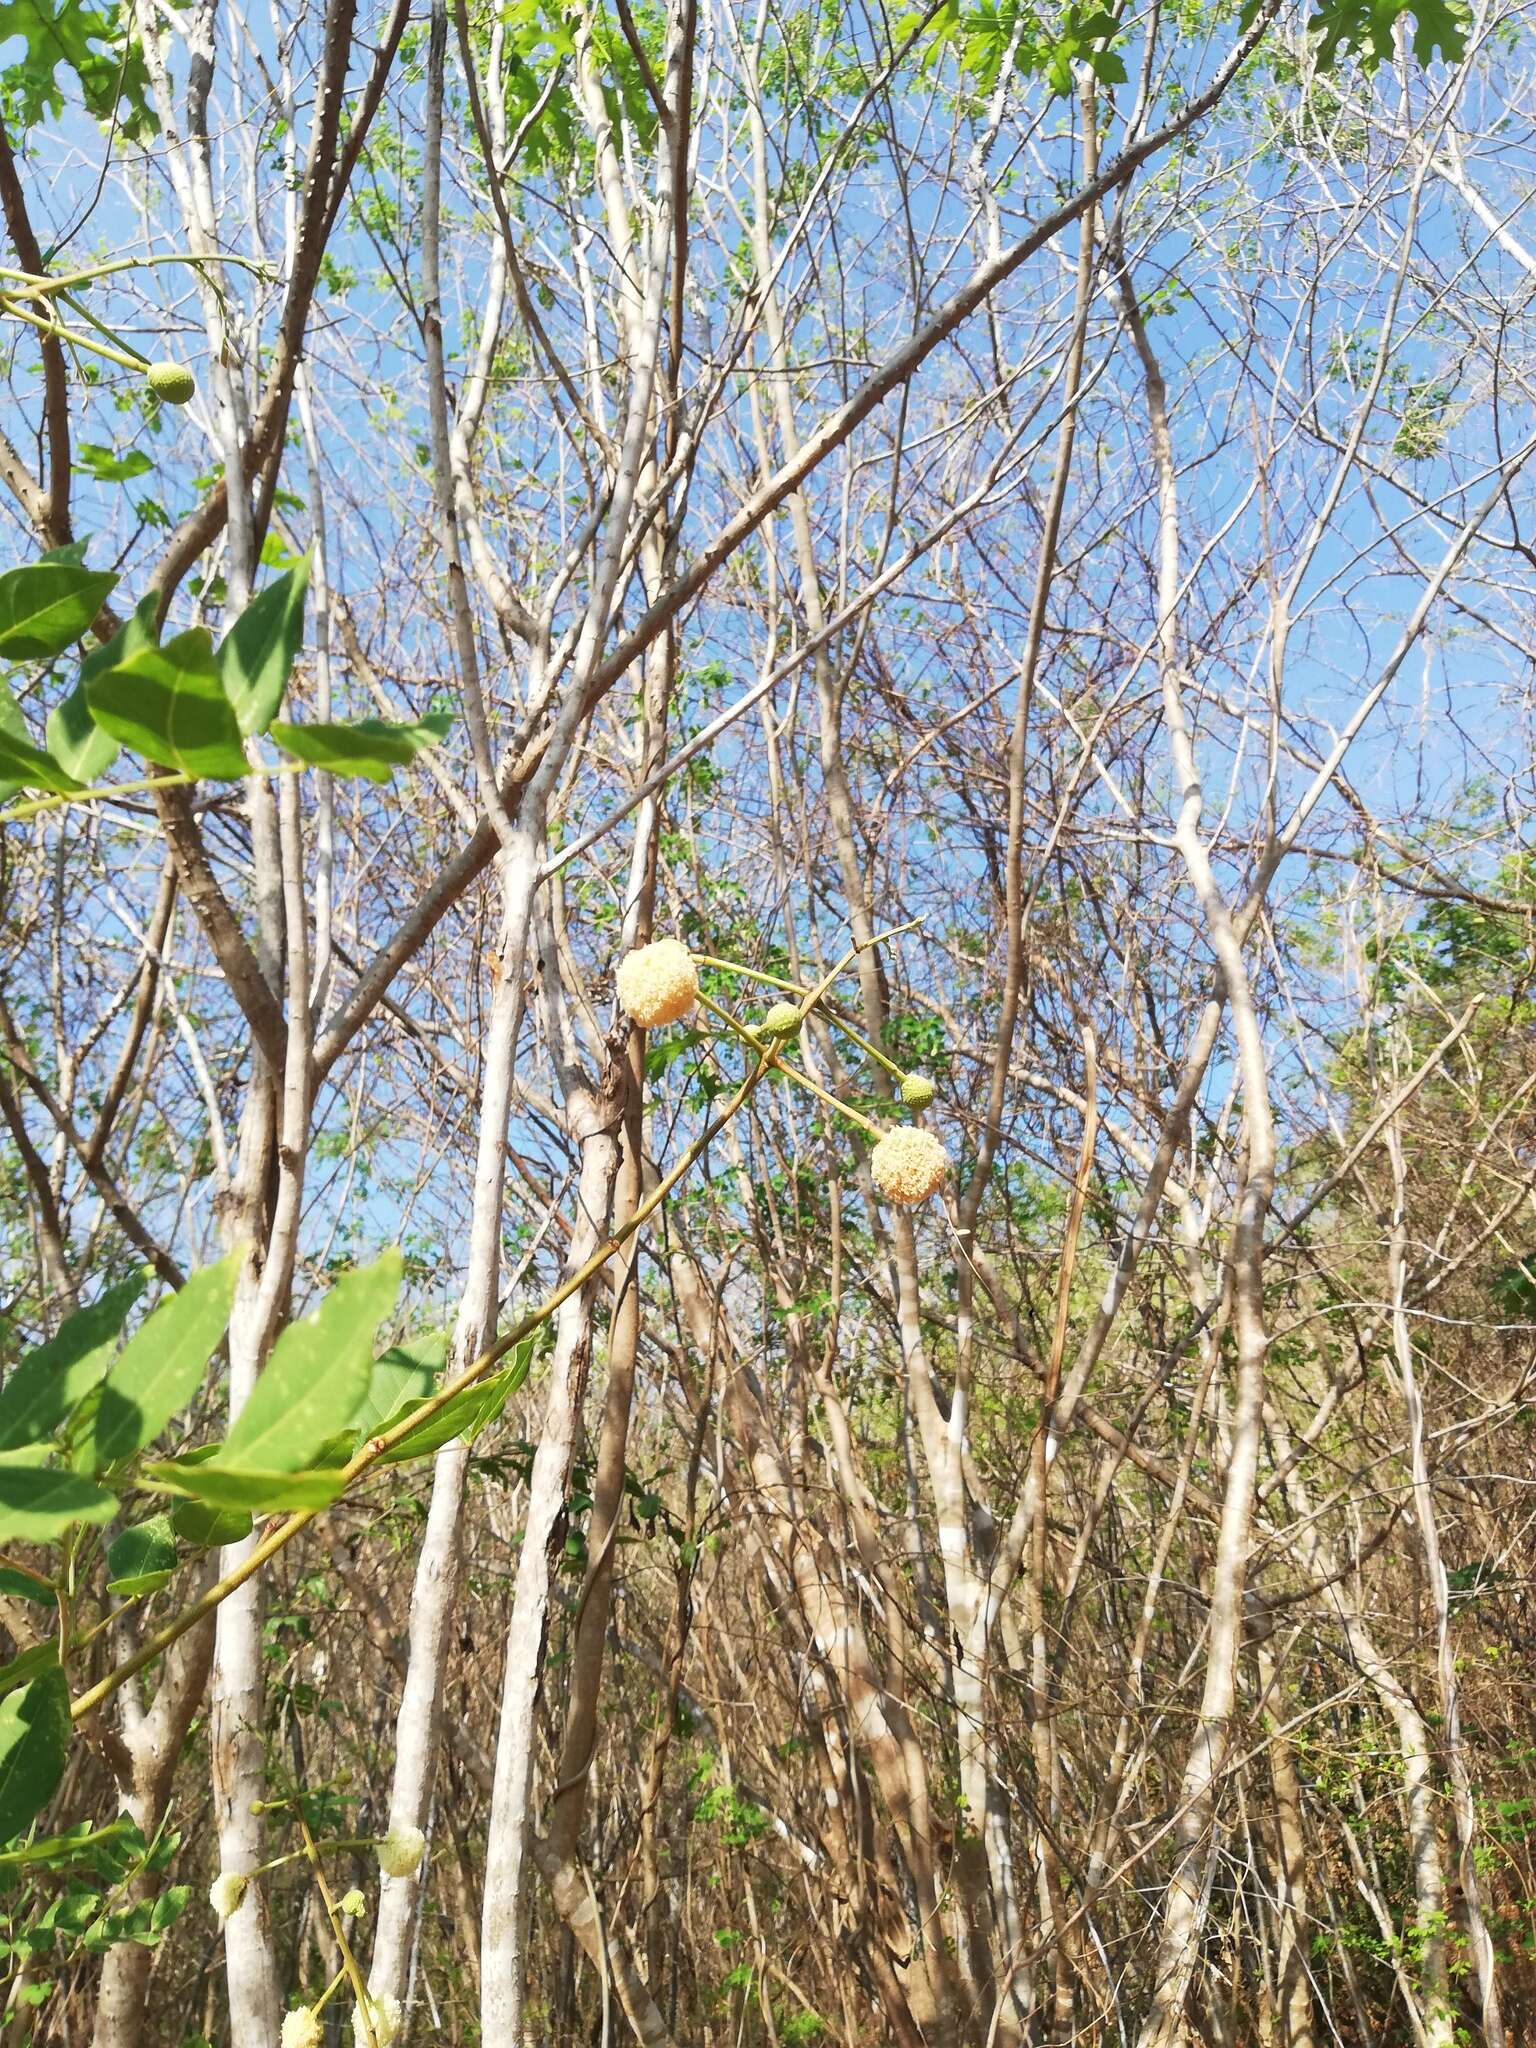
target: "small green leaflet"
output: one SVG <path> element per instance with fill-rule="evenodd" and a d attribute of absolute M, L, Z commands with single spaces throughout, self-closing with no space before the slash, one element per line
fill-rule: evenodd
<path fill-rule="evenodd" d="M 214 1461 L 186 1458 L 146 1464 L 142 1469 L 146 1479 L 168 1491 L 180 1493 L 231 1515 L 242 1512 L 249 1514 L 324 1507 L 339 1496 L 345 1486 L 345 1472 L 337 1466 L 290 1472 L 245 1466 L 228 1467 Z M 224 1541 L 240 1540 L 232 1535 Z"/>
<path fill-rule="evenodd" d="M 0 1393 L 0 1451 L 39 1442 L 61 1426 L 75 1406 L 110 1368 L 123 1322 L 146 1283 L 141 1272 L 105 1292 L 97 1302 L 68 1316 L 54 1337 L 22 1358 Z"/>
<path fill-rule="evenodd" d="M 149 646 L 128 654 L 116 665 L 85 678 L 87 705 L 99 726 L 156 764 L 191 775 L 237 780 L 247 772 L 237 715 L 221 684 L 209 633 L 199 626 L 177 635 L 162 647 Z"/>
<path fill-rule="evenodd" d="M 238 1251 L 192 1275 L 181 1290 L 163 1300 L 125 1348 L 103 1385 L 91 1446 L 95 1465 L 101 1468 L 146 1446 L 192 1398 L 202 1383 L 205 1366 L 225 1330 L 243 1252 Z"/>
<path fill-rule="evenodd" d="M 69 1693 L 63 1672 L 54 1664 L 22 1690 L 9 1692 L 0 1703 L 0 1842 L 10 1843 L 20 1836 L 48 1803 L 62 1776 L 71 1734 Z"/>
<path fill-rule="evenodd" d="M 280 721 L 270 727 L 271 736 L 291 757 L 338 775 L 361 776 L 378 783 L 388 782 L 396 767 L 408 764 L 421 750 L 440 743 L 452 726 L 451 716 L 445 713 L 434 713 L 415 723 L 393 723 L 369 718 L 352 724 L 293 724 Z"/>
<path fill-rule="evenodd" d="M 77 1522 L 102 1523 L 110 1519 L 117 1509 L 117 1497 L 76 1472 L 42 1465 L 45 1447 L 33 1446 L 0 1453 L 0 1545 L 20 1540 L 39 1543 L 54 1540 Z"/>
<path fill-rule="evenodd" d="M 56 794 L 70 794 L 83 786 L 45 752 L 37 748 L 26 735 L 24 727 L 18 731 L 9 714 L 0 708 L 0 790 L 7 796 L 22 788 L 38 789 Z M 9 711 L 17 710 L 11 698 Z"/>
<path fill-rule="evenodd" d="M 80 564 L 55 558 L 0 573 L 0 657 L 13 661 L 52 658 L 80 640 L 118 580 L 114 574 L 88 571 Z"/>
<path fill-rule="evenodd" d="M 110 641 L 86 654 L 75 689 L 49 714 L 45 735 L 51 755 L 69 773 L 88 783 L 98 781 L 120 750 L 118 740 L 96 723 L 89 706 L 88 690 L 91 679 L 118 665 L 125 658 L 157 643 L 158 595 L 153 593 L 144 598 Z"/>
<path fill-rule="evenodd" d="M 140 449 L 131 449 L 118 456 L 110 447 L 87 441 L 75 443 L 76 470 L 101 482 L 126 482 L 149 472 L 152 467 L 151 459 Z"/>
<path fill-rule="evenodd" d="M 165 1584 L 173 1574 L 177 1561 L 177 1550 L 170 1516 L 159 1515 L 125 1530 L 113 1542 L 107 1551 L 108 1591 L 123 1598 L 147 1594 Z"/>
<path fill-rule="evenodd" d="M 59 1668 L 57 1640 L 50 1639 L 33 1646 L 0 1669 L 0 1698 L 21 1689 L 42 1673 Z"/>
<path fill-rule="evenodd" d="M 380 1463 L 397 1463 L 430 1454 L 458 1436 L 470 1443 L 497 1417 L 526 1380 L 533 1353 L 533 1341 L 530 1337 L 517 1347 L 509 1365 L 451 1397 L 442 1408 L 381 1454 Z M 390 1420 L 398 1424 L 408 1411 L 402 1411 Z"/>
<path fill-rule="evenodd" d="M 397 1300 L 403 1272 L 401 1253 L 391 1248 L 370 1266 L 352 1271 L 335 1284 L 318 1308 L 283 1332 L 218 1455 L 218 1464 L 227 1470 L 269 1474 L 301 1472 L 357 1412 L 372 1376 L 374 1334 Z M 196 1489 L 203 1498 L 215 1498 L 200 1484 Z"/>
<path fill-rule="evenodd" d="M 363 1402 L 353 1419 L 353 1429 L 361 1436 L 371 1435 L 397 1416 L 407 1403 L 428 1397 L 445 1360 L 448 1332 L 440 1331 L 431 1335 L 407 1339 L 383 1352 L 374 1362 L 369 1388 Z"/>
<path fill-rule="evenodd" d="M 310 572 L 307 556 L 268 587 L 245 610 L 220 645 L 217 655 L 218 673 L 226 696 L 234 709 L 240 731 L 247 736 L 265 732 L 277 714 L 302 638 L 304 599 Z"/>
<path fill-rule="evenodd" d="M 172 1511 L 171 1522 L 175 1533 L 194 1547 L 206 1549 L 237 1543 L 251 1533 L 252 1521 L 249 1512 L 221 1510 L 194 1499 L 180 1501 Z"/>

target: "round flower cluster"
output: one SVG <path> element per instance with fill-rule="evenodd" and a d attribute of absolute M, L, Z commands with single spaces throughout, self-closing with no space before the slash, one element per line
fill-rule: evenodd
<path fill-rule="evenodd" d="M 172 405 L 183 406 L 189 403 L 195 394 L 196 386 L 193 374 L 182 365 L 170 360 L 162 360 L 149 365 L 145 374 L 148 385 L 157 398 Z"/>
<path fill-rule="evenodd" d="M 209 1890 L 209 1901 L 221 1928 L 238 1909 L 250 1879 L 246 1874 L 230 1871 L 220 1871 Z"/>
<path fill-rule="evenodd" d="M 919 1112 L 929 1107 L 935 1098 L 936 1091 L 934 1082 L 926 1076 L 914 1073 L 906 1075 L 902 1080 L 900 1092 L 904 1105 Z"/>
<path fill-rule="evenodd" d="M 390 2048 L 400 2029 L 402 2013 L 398 2000 L 388 1993 L 377 1997 L 369 1996 L 367 2000 L 368 2016 L 372 2020 L 373 2035 L 378 2048 Z M 370 2048 L 368 2028 L 361 2005 L 354 2008 L 352 2023 L 355 2048 Z"/>
<path fill-rule="evenodd" d="M 324 2038 L 324 2026 L 320 2013 L 308 2005 L 289 2010 L 285 2015 L 281 2027 L 280 2048 L 321 2048 Z"/>
<path fill-rule="evenodd" d="M 688 949 L 677 939 L 664 938 L 631 950 L 620 964 L 616 975 L 618 998 L 625 1012 L 636 1024 L 648 1029 L 677 1021 L 689 1015 L 699 998 L 697 970 Z"/>
<path fill-rule="evenodd" d="M 889 1200 L 903 1206 L 919 1204 L 941 1188 L 948 1168 L 948 1159 L 941 1141 L 929 1131 L 910 1127 L 896 1127 L 884 1133 L 871 1153 L 871 1172 L 877 1190 Z"/>
<path fill-rule="evenodd" d="M 366 1903 L 364 1895 L 360 1889 L 353 1887 L 346 1892 L 338 1902 L 338 1908 L 343 1917 L 356 1918 L 364 1912 Z"/>
<path fill-rule="evenodd" d="M 425 1849 L 425 1835 L 418 1829 L 406 1827 L 391 1829 L 375 1846 L 381 1868 L 385 1875 L 396 1878 L 405 1878 L 414 1874 L 420 1866 Z"/>
<path fill-rule="evenodd" d="M 782 1000 L 773 1004 L 763 1017 L 761 1031 L 770 1038 L 786 1038 L 797 1035 L 801 1027 L 801 1018 L 799 1008 L 796 1004 Z"/>

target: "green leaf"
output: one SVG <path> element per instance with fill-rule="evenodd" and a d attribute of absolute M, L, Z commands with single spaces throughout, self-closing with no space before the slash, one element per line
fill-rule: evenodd
<path fill-rule="evenodd" d="M 59 1668 L 57 1640 L 51 1638 L 30 1648 L 0 1669 L 0 1698 L 21 1689 L 42 1673 Z"/>
<path fill-rule="evenodd" d="M 46 1607 L 57 1608 L 57 1596 L 51 1587 L 40 1583 L 20 1570 L 8 1566 L 0 1568 L 0 1592 L 10 1597 L 22 1599 Z"/>
<path fill-rule="evenodd" d="M 157 643 L 158 595 L 150 593 L 107 643 L 91 650 L 82 661 L 80 677 L 71 693 L 50 714 L 45 731 L 49 750 L 64 769 L 85 783 L 97 782 L 119 752 L 118 739 L 97 724 L 88 704 L 88 691 L 91 678 L 117 666 L 125 658 Z"/>
<path fill-rule="evenodd" d="M 225 1330 L 243 1253 L 238 1251 L 192 1275 L 181 1290 L 162 1301 L 129 1342 L 104 1383 L 91 1446 L 95 1466 L 103 1467 L 144 1447 L 192 1400 L 202 1382 L 205 1366 Z"/>
<path fill-rule="evenodd" d="M 0 1451 L 39 1442 L 59 1428 L 80 1400 L 109 1371 L 123 1322 L 144 1288 L 145 1276 L 142 1272 L 108 1290 L 95 1303 L 70 1315 L 51 1339 L 25 1356 L 0 1391 Z"/>
<path fill-rule="evenodd" d="M 178 1459 L 145 1464 L 143 1477 L 161 1488 L 189 1496 L 228 1513 L 259 1513 L 326 1506 L 339 1496 L 346 1482 L 343 1470 L 335 1467 L 291 1472 L 225 1465 L 221 1462 Z"/>
<path fill-rule="evenodd" d="M 13 661 L 53 658 L 82 638 L 118 579 L 111 573 L 89 571 L 79 564 L 54 558 L 0 573 L 0 657 Z"/>
<path fill-rule="evenodd" d="M 183 1500 L 172 1510 L 171 1521 L 175 1533 L 192 1546 L 204 1549 L 217 1548 L 242 1541 L 251 1532 L 252 1520 L 248 1512 L 223 1510 L 196 1500 Z"/>
<path fill-rule="evenodd" d="M 397 1299 L 404 1267 L 398 1250 L 388 1250 L 370 1266 L 350 1272 L 335 1284 L 318 1308 L 282 1333 L 218 1455 L 218 1462 L 238 1471 L 299 1472 L 312 1463 L 322 1446 L 354 1417 L 368 1387 L 372 1373 L 374 1333 Z"/>
<path fill-rule="evenodd" d="M 69 1692 L 63 1673 L 56 1666 L 33 1680 L 23 1691 L 10 1692 L 0 1703 L 0 1842 L 15 1841 L 46 1806 L 63 1774 L 71 1733 Z"/>
<path fill-rule="evenodd" d="M 1421 64 L 1429 65 L 1438 50 L 1446 63 L 1459 63 L 1465 55 L 1470 12 L 1459 0 L 1325 0 L 1308 24 L 1309 31 L 1320 39 L 1316 67 L 1325 73 L 1336 69 L 1341 55 L 1352 53 L 1368 74 L 1394 55 L 1396 23 L 1409 12 L 1415 17 L 1414 55 Z"/>
<path fill-rule="evenodd" d="M 10 794 L 20 788 L 40 789 L 55 794 L 69 794 L 83 786 L 45 752 L 36 748 L 24 734 L 18 735 L 8 729 L 8 721 L 0 724 L 0 782 Z"/>
<path fill-rule="evenodd" d="M 428 1397 L 445 1360 L 448 1332 L 441 1331 L 427 1336 L 412 1338 L 389 1348 L 374 1361 L 370 1383 L 362 1404 L 353 1419 L 353 1427 L 362 1436 L 373 1434 L 408 1403 Z"/>
<path fill-rule="evenodd" d="M 440 743 L 453 723 L 449 714 L 435 713 L 415 723 L 391 723 L 370 718 L 351 724 L 293 724 L 280 722 L 270 726 L 271 736 L 286 753 L 308 764 L 342 776 L 361 776 L 378 783 L 388 782 L 396 767 L 407 764 L 425 748 Z"/>
<path fill-rule="evenodd" d="M 517 1347 L 508 1366 L 450 1398 L 443 1407 L 381 1455 L 381 1463 L 396 1463 L 427 1455 L 458 1436 L 470 1443 L 497 1417 L 526 1380 L 533 1353 L 533 1341 L 530 1337 Z M 404 1414 L 398 1414 L 392 1420 L 399 1423 Z"/>
<path fill-rule="evenodd" d="M 235 780 L 247 772 L 237 714 L 222 688 L 209 633 L 201 626 L 179 634 L 161 647 L 144 647 L 84 681 L 88 706 L 98 725 L 156 764 L 191 775 Z"/>
<path fill-rule="evenodd" d="M 33 1446 L 0 1454 L 0 1544 L 18 1541 L 47 1542 L 55 1539 L 77 1522 L 103 1523 L 117 1511 L 116 1497 L 74 1471 L 42 1465 L 42 1448 Z"/>
<path fill-rule="evenodd" d="M 81 440 L 75 446 L 75 469 L 102 482 L 124 482 L 149 472 L 152 467 L 151 459 L 140 449 L 131 449 L 119 456 L 110 447 Z"/>
<path fill-rule="evenodd" d="M 218 648 L 217 664 L 224 691 L 235 712 L 240 731 L 248 736 L 265 732 L 275 718 L 302 638 L 304 599 L 310 573 L 307 556 L 264 590 L 244 611 Z"/>
<path fill-rule="evenodd" d="M 177 1551 L 170 1515 L 159 1515 L 125 1530 L 112 1542 L 107 1553 L 108 1591 L 125 1598 L 152 1592 L 167 1582 L 173 1574 L 177 1561 Z"/>

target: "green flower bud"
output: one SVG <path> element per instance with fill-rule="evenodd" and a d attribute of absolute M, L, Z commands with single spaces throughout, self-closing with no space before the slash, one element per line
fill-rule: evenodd
<path fill-rule="evenodd" d="M 797 1035 L 802 1025 L 798 1005 L 782 1000 L 772 1005 L 762 1020 L 761 1031 L 770 1038 L 789 1038 Z"/>
<path fill-rule="evenodd" d="M 920 1112 L 930 1106 L 935 1098 L 936 1090 L 933 1081 L 922 1074 L 909 1074 L 903 1078 L 900 1093 L 905 1106 Z"/>
<path fill-rule="evenodd" d="M 150 364 L 146 373 L 146 380 L 150 388 L 159 399 L 168 404 L 183 406 L 189 403 L 195 394 L 196 383 L 192 373 L 181 365 L 169 359 Z"/>

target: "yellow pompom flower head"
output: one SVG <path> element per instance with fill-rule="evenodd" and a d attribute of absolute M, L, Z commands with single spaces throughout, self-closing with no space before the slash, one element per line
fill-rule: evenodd
<path fill-rule="evenodd" d="M 799 1008 L 796 1004 L 786 1001 L 779 1001 L 772 1005 L 763 1017 L 761 1028 L 764 1035 L 773 1039 L 786 1039 L 798 1035 L 802 1021 Z"/>
<path fill-rule="evenodd" d="M 897 1127 L 883 1133 L 871 1154 L 870 1167 L 875 1186 L 886 1199 L 901 1206 L 918 1205 L 940 1189 L 948 1169 L 948 1158 L 942 1143 L 931 1131 L 909 1127 Z"/>
<path fill-rule="evenodd" d="M 221 1928 L 239 1908 L 249 1881 L 248 1874 L 231 1871 L 221 1871 L 210 1888 L 209 1901 Z"/>
<path fill-rule="evenodd" d="M 320 2013 L 313 2007 L 307 2005 L 289 2010 L 285 2015 L 281 2027 L 280 2048 L 321 2048 L 324 2040 L 324 2026 Z"/>
<path fill-rule="evenodd" d="M 631 950 L 618 967 L 616 979 L 619 1002 L 633 1022 L 647 1029 L 672 1023 L 690 1015 L 699 998 L 697 968 L 687 948 L 677 939 L 665 938 Z"/>
<path fill-rule="evenodd" d="M 381 1868 L 386 1875 L 395 1878 L 405 1878 L 413 1875 L 420 1866 L 425 1849 L 425 1837 L 421 1830 L 409 1827 L 392 1828 L 375 1846 Z"/>

